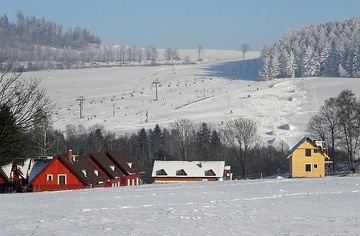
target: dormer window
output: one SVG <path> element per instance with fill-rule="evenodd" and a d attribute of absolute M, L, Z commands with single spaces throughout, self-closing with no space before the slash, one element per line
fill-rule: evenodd
<path fill-rule="evenodd" d="M 206 171 L 205 172 L 205 176 L 216 176 L 215 172 L 211 169 L 210 169 Z"/>
<path fill-rule="evenodd" d="M 99 171 L 98 170 L 94 170 L 94 174 L 97 176 L 99 176 Z"/>
<path fill-rule="evenodd" d="M 182 169 L 177 171 L 176 170 L 176 175 L 179 176 L 187 176 L 187 174 L 184 169 Z"/>
<path fill-rule="evenodd" d="M 133 168 L 133 163 L 131 162 L 127 162 L 127 165 L 131 168 Z"/>
<path fill-rule="evenodd" d="M 109 166 L 112 171 L 115 171 L 115 166 L 113 165 L 111 165 Z"/>
<path fill-rule="evenodd" d="M 156 175 L 162 176 L 160 175 L 167 175 L 167 174 L 164 169 L 161 169 L 156 171 Z"/>
<path fill-rule="evenodd" d="M 83 175 L 86 177 L 87 177 L 87 171 L 86 170 L 82 170 Z"/>

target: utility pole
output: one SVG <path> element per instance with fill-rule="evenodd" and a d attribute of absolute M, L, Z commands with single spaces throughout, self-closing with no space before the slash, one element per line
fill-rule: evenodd
<path fill-rule="evenodd" d="M 155 81 L 153 81 L 153 84 L 155 84 L 156 92 L 156 96 L 155 101 L 159 100 L 158 99 L 158 91 L 157 90 L 159 82 L 160 83 L 158 79 Z"/>
<path fill-rule="evenodd" d="M 77 99 L 75 100 L 78 101 L 79 101 L 80 115 L 80 119 L 83 118 L 84 118 L 82 114 L 83 108 L 83 104 L 84 100 L 85 100 L 83 96 L 81 96 Z"/>

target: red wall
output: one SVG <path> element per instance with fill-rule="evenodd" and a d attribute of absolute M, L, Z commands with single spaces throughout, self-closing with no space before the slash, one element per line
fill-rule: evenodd
<path fill-rule="evenodd" d="M 37 176 L 35 178 L 33 181 L 31 186 L 34 192 L 45 191 L 67 190 L 76 189 L 81 189 L 85 187 L 83 183 L 81 183 L 77 177 L 71 172 L 68 169 L 63 163 L 56 158 L 52 160 L 46 168 Z M 58 174 L 65 174 L 66 176 L 66 185 L 59 185 L 58 182 Z M 51 181 L 47 181 L 47 177 L 48 173 L 53 175 L 53 180 Z"/>
<path fill-rule="evenodd" d="M 121 178 L 121 186 L 125 186 L 140 185 L 140 175 L 138 174 L 134 174 L 136 175 L 131 175 L 125 176 Z M 130 184 L 127 183 L 129 182 Z"/>

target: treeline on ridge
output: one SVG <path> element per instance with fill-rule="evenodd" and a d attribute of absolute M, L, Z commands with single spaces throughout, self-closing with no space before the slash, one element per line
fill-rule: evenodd
<path fill-rule="evenodd" d="M 312 25 L 292 32 L 285 32 L 280 41 L 272 45 L 267 45 L 262 48 L 261 55 L 262 66 L 259 74 L 261 80 L 271 80 L 277 78 L 314 77 L 360 77 L 360 17 L 355 17 L 350 19 L 336 21 L 323 24 Z"/>
<path fill-rule="evenodd" d="M 100 44 L 101 40 L 85 28 L 75 27 L 64 31 L 63 26 L 52 21 L 47 21 L 43 18 L 39 19 L 34 16 L 26 16 L 20 11 L 18 11 L 16 16 L 17 20 L 16 24 L 10 22 L 6 14 L 0 17 L 0 35 L 2 39 L 2 46 L 7 46 L 12 48 L 15 46 L 19 46 L 25 50 L 32 50 L 33 45 L 37 45 L 48 46 L 57 48 L 70 47 L 76 49 L 80 49 L 90 43 L 93 44 Z"/>

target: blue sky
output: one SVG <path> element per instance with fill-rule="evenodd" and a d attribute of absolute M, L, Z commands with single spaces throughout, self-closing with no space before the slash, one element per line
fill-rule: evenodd
<path fill-rule="evenodd" d="M 102 42 L 127 45 L 134 45 L 138 47 L 153 45 L 159 48 L 166 48 L 170 47 L 182 49 L 188 49 L 195 48 L 199 45 L 206 49 L 237 49 L 241 43 L 248 43 L 252 50 L 258 51 L 266 44 L 271 44 L 279 40 L 286 30 L 295 30 L 304 26 L 357 16 L 360 16 L 360 0 L 354 0 L 221 0 L 74 0 L 0 0 L 0 15 L 6 14 L 13 23 L 16 18 L 16 13 L 19 9 L 27 16 L 34 16 L 61 24 L 66 29 L 77 26 L 85 28 L 101 38 Z"/>

